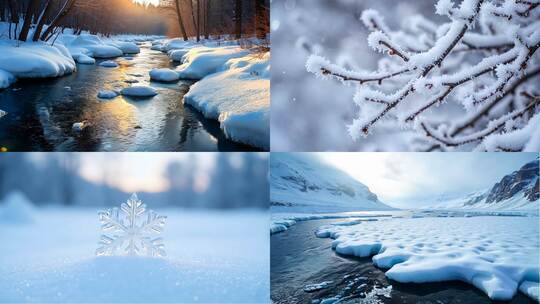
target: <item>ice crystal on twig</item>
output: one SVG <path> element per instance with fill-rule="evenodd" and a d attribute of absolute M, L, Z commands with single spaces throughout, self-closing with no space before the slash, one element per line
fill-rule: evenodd
<path fill-rule="evenodd" d="M 97 256 L 121 255 L 143 255 L 155 257 L 162 257 L 166 255 L 162 238 L 153 238 L 153 236 L 161 233 L 164 229 L 166 216 L 161 216 L 151 210 L 146 210 L 146 206 L 138 198 L 134 193 L 127 202 L 122 204 L 120 209 L 114 208 L 98 212 L 99 219 L 101 224 L 101 230 L 110 235 L 102 234 L 96 254 Z"/>

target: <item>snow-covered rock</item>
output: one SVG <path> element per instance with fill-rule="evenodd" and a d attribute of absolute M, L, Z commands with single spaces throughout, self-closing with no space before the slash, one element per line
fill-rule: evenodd
<path fill-rule="evenodd" d="M 496 216 L 480 217 L 447 217 L 399 219 L 387 219 L 383 221 L 364 222 L 354 226 L 342 226 L 330 225 L 321 227 L 317 232 L 318 237 L 333 237 L 332 247 L 340 254 L 362 257 L 373 256 L 373 262 L 377 267 L 388 269 L 385 276 L 396 281 L 406 283 L 417 283 L 459 280 L 473 285 L 484 292 L 493 300 L 511 300 L 519 289 L 533 295 L 539 279 L 539 232 L 538 217 L 500 217 Z"/>
<path fill-rule="evenodd" d="M 207 76 L 193 85 L 184 97 L 184 102 L 193 106 L 203 113 L 205 117 L 219 120 L 222 129 L 227 137 L 235 141 L 244 143 L 264 149 L 269 149 L 270 133 L 269 127 L 270 105 L 270 94 L 269 63 L 270 55 L 268 53 L 260 57 L 252 55 L 228 60 L 222 67 L 220 72 Z"/>
<path fill-rule="evenodd" d="M 96 63 L 95 59 L 82 53 L 79 53 L 72 56 L 77 63 L 82 64 L 87 64 L 91 65 Z"/>
<path fill-rule="evenodd" d="M 374 210 L 392 210 L 392 208 L 382 203 L 375 194 L 370 191 L 368 187 L 358 181 L 343 171 L 326 163 L 315 155 L 309 155 L 301 153 L 291 153 L 285 154 L 280 153 L 270 155 L 270 196 L 271 204 L 280 208 L 286 208 L 292 210 L 297 209 L 307 212 L 328 212 Z"/>
<path fill-rule="evenodd" d="M 59 45 L 51 46 L 42 42 L 28 42 L 22 43 L 4 40 L 0 42 L 0 70 L 2 70 L 0 78 L 2 83 L 12 82 L 13 78 L 7 76 L 6 72 L 18 78 L 37 78 L 56 77 L 71 73 L 76 69 L 75 63 L 68 51 L 63 46 Z"/>
<path fill-rule="evenodd" d="M 116 97 L 119 95 L 116 91 L 108 90 L 101 90 L 100 92 L 99 90 L 97 97 L 103 99 L 111 99 Z"/>
<path fill-rule="evenodd" d="M 86 122 L 82 121 L 84 122 L 79 122 L 73 123 L 72 128 L 75 131 L 79 132 L 83 130 L 86 126 L 87 125 Z"/>
<path fill-rule="evenodd" d="M 4 70 L 0 69 L 0 89 L 3 89 L 8 87 L 13 83 L 17 80 L 16 79 L 14 75 Z"/>
<path fill-rule="evenodd" d="M 156 90 L 154 88 L 146 86 L 133 86 L 122 89 L 120 93 L 125 96 L 140 97 L 150 97 L 154 96 L 158 94 Z"/>
<path fill-rule="evenodd" d="M 34 206 L 24 194 L 17 190 L 11 192 L 5 197 L 0 205 L 0 222 L 15 223 L 29 223 L 34 221 Z"/>
<path fill-rule="evenodd" d="M 192 48 L 183 56 L 182 60 L 183 64 L 177 67 L 177 70 L 181 79 L 191 79 L 198 80 L 210 74 L 223 70 L 223 65 L 230 59 L 248 56 L 250 52 L 237 46 L 213 47 L 200 46 Z"/>
<path fill-rule="evenodd" d="M 494 184 L 491 188 L 473 192 L 466 195 L 458 195 L 449 197 L 443 196 L 436 199 L 436 202 L 425 209 L 467 209 L 490 210 L 538 210 L 540 199 L 539 180 L 540 182 L 540 163 L 538 159 L 524 165 L 519 169 L 505 176 L 498 182 Z"/>
<path fill-rule="evenodd" d="M 151 80 L 166 82 L 171 82 L 179 80 L 179 76 L 177 72 L 173 70 L 165 68 L 161 68 L 159 69 L 152 69 L 149 73 Z"/>
<path fill-rule="evenodd" d="M 104 67 L 113 68 L 118 67 L 118 64 L 117 63 L 113 61 L 107 60 L 108 61 L 104 61 L 99 64 L 100 66 Z"/>

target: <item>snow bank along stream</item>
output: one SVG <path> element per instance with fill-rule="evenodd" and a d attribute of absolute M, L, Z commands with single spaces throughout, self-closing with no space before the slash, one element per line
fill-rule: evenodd
<path fill-rule="evenodd" d="M 0 52 L 5 51 L 10 56 L 0 58 L 0 74 L 7 75 L 3 82 L 9 82 L 12 86 L 0 92 L 0 108 L 6 113 L 0 119 L 0 146 L 13 150 L 110 151 L 223 151 L 253 150 L 255 148 L 230 140 L 217 121 L 207 119 L 197 110 L 180 102 L 194 81 L 175 78 L 173 82 L 154 81 L 150 79 L 150 71 L 173 70 L 178 63 L 171 62 L 163 52 L 151 50 L 149 41 L 157 37 L 121 36 L 112 41 L 89 35 L 61 35 L 52 47 L 42 43 L 24 43 L 17 46 L 0 40 Z"/>

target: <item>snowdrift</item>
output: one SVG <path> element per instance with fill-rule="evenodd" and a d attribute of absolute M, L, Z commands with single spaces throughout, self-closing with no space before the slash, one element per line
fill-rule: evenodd
<path fill-rule="evenodd" d="M 233 265 L 215 265 L 209 266 L 202 263 L 186 261 L 180 262 L 174 262 L 158 258 L 132 257 L 97 257 L 74 263 L 69 263 L 61 267 L 52 269 L 42 269 L 35 271 L 28 269 L 8 278 L 4 276 L 0 281 L 2 288 L 2 301 L 15 302 L 23 301 L 28 302 L 144 302 L 155 302 L 157 298 L 161 302 L 200 302 L 204 303 L 217 302 L 224 298 L 231 302 L 244 302 L 249 299 L 258 299 L 262 300 L 249 281 L 260 279 L 256 269 L 239 277 L 237 272 L 232 269 Z M 19 287 L 21 281 L 27 282 Z"/>
<path fill-rule="evenodd" d="M 67 49 L 61 45 L 51 46 L 42 42 L 30 42 L 20 43 L 13 41 L 1 40 L 0 45 L 0 72 L 1 70 L 0 79 L 1 84 L 13 83 L 13 76 L 17 78 L 38 78 L 57 77 L 74 72 L 76 68 L 75 63 Z"/>
<path fill-rule="evenodd" d="M 183 64 L 178 67 L 177 71 L 181 79 L 188 79 L 199 80 L 210 74 L 223 70 L 223 65 L 227 63 L 230 59 L 248 56 L 250 52 L 237 46 L 215 47 L 199 46 L 188 50 L 183 56 L 182 59 Z"/>
<path fill-rule="evenodd" d="M 235 141 L 244 143 L 264 149 L 269 149 L 270 132 L 269 127 L 270 101 L 270 68 L 269 64 L 270 54 L 266 53 L 262 56 L 248 55 L 227 60 L 221 67 L 221 71 L 208 76 L 193 85 L 184 97 L 184 102 L 193 106 L 203 113 L 205 117 L 218 120 L 227 137 Z M 214 63 L 219 62 L 224 58 L 220 52 L 217 60 L 210 60 Z M 197 68 L 191 66 L 185 69 L 192 71 Z M 205 74 L 199 70 L 200 75 Z M 244 50 L 239 54 L 245 54 Z M 192 56 L 196 58 L 202 57 Z"/>

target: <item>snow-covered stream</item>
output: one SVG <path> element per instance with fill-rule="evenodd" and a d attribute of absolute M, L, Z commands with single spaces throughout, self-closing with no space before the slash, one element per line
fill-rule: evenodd
<path fill-rule="evenodd" d="M 269 298 L 269 267 L 268 213 L 259 211 L 199 211 L 172 209 L 160 209 L 159 213 L 167 216 L 163 237 L 167 256 L 163 258 L 123 257 L 96 257 L 94 253 L 97 247 L 100 233 L 98 217 L 95 208 L 62 208 L 56 207 L 36 211 L 24 210 L 17 213 L 29 215 L 24 217 L 12 215 L 8 218 L 0 216 L 0 242 L 4 244 L 0 253 L 0 302 L 132 302 L 234 302 L 267 303 Z"/>
<path fill-rule="evenodd" d="M 155 68 L 175 68 L 165 53 L 150 50 L 150 44 L 141 45 L 141 53 L 107 60 L 97 60 L 95 65 L 77 64 L 77 72 L 60 78 L 32 80 L 20 80 L 5 90 L 0 92 L 0 105 L 8 114 L 0 119 L 0 145 L 10 150 L 112 151 L 207 151 L 254 150 L 251 147 L 233 142 L 226 138 L 217 121 L 207 119 L 198 111 L 182 102 L 183 95 L 188 91 L 192 81 L 183 81 L 170 83 L 150 82 L 149 71 Z M 151 98 L 139 99 L 121 96 L 110 99 L 98 98 L 98 93 L 103 90 L 119 90 L 132 85 L 145 85 L 154 88 L 158 95 Z M 107 67 L 99 64 L 105 61 L 114 61 L 119 67 Z"/>
<path fill-rule="evenodd" d="M 525 269 L 537 269 L 538 251 L 538 217 L 492 216 L 477 217 L 473 214 L 467 215 L 432 214 L 400 215 L 393 212 L 392 217 L 370 218 L 351 218 L 349 214 L 335 215 L 331 218 L 318 218 L 302 220 L 284 231 L 271 236 L 271 272 L 272 300 L 277 303 L 305 303 L 313 300 L 317 303 L 333 303 L 339 299 L 339 303 L 445 303 L 450 299 L 455 303 L 492 303 L 486 292 L 467 283 L 465 278 L 459 280 L 459 264 L 468 265 L 472 276 L 480 270 L 486 275 L 500 274 L 505 271 L 512 278 L 516 278 L 521 274 L 534 281 L 534 273 Z M 426 278 L 420 283 L 401 283 L 393 280 L 387 269 L 375 267 L 393 254 L 395 261 L 401 249 L 401 263 L 407 258 L 405 253 L 411 253 L 410 261 L 397 265 L 393 273 L 400 272 L 416 279 Z M 535 303 L 532 299 L 517 291 L 510 303 Z M 362 249 L 376 247 L 381 242 L 384 249 L 377 259 L 370 257 L 377 252 L 362 254 Z M 478 257 L 494 258 L 493 268 L 481 263 L 474 264 L 475 249 Z M 272 214 L 273 223 L 282 222 L 291 215 Z M 461 248 L 461 257 L 452 257 L 451 248 Z M 434 278 L 437 273 L 447 275 L 454 275 L 454 279 Z M 315 291 L 305 291 L 319 285 L 325 287 Z M 408 224 L 418 220 L 418 227 Z M 332 242 L 325 238 L 329 236 L 337 239 Z M 474 265 L 484 268 L 475 270 Z M 503 290 L 496 289 L 499 296 Z M 478 276 L 478 282 L 485 276 Z M 471 230 L 465 235 L 461 232 Z M 479 221 L 486 224 L 479 226 Z M 339 250 L 332 250 L 336 245 Z M 430 237 L 437 238 L 430 241 Z"/>

